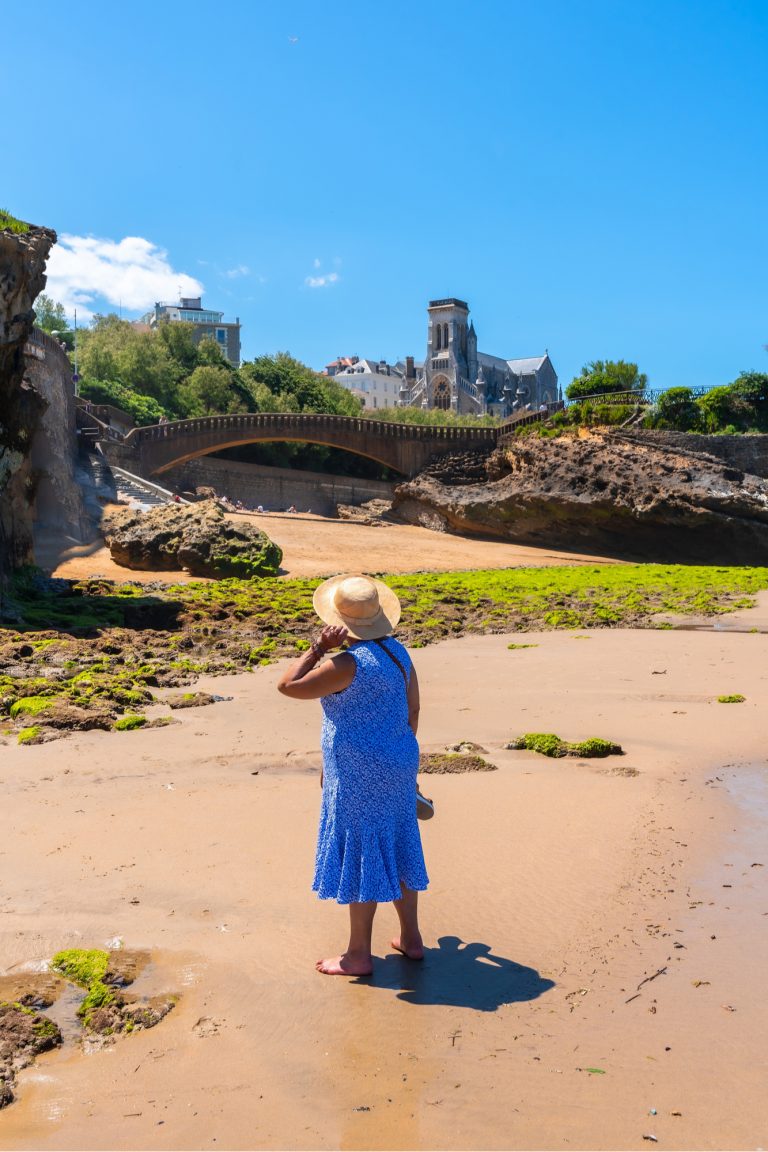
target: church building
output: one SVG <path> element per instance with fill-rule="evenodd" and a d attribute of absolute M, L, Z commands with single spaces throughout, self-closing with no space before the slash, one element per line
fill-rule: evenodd
<path fill-rule="evenodd" d="M 553 404 L 562 399 L 557 376 L 548 354 L 525 358 L 507 359 L 478 351 L 476 330 L 469 318 L 469 305 L 456 298 L 429 301 L 426 360 L 420 362 L 411 357 L 393 366 L 380 361 L 339 360 L 327 366 L 326 372 L 360 394 L 372 390 L 363 386 L 368 375 L 363 366 L 371 365 L 370 380 L 383 373 L 399 377 L 398 404 L 450 410 L 460 414 L 489 415 L 505 418 L 520 410 L 536 410 L 543 404 Z M 365 407 L 380 407 L 380 401 L 368 404 L 364 398 Z"/>

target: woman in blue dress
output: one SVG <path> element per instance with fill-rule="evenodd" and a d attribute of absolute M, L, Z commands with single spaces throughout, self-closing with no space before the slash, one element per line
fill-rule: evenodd
<path fill-rule="evenodd" d="M 391 635 L 400 617 L 400 602 L 384 583 L 362 576 L 342 575 L 324 582 L 314 593 L 314 608 L 326 626 L 307 652 L 282 674 L 277 687 L 282 693 L 297 699 L 320 699 L 324 714 L 322 734 L 322 802 L 313 888 L 321 899 L 333 899 L 350 907 L 350 939 L 345 953 L 317 962 L 318 972 L 335 975 L 364 976 L 372 973 L 371 939 L 377 903 L 393 901 L 400 923 L 400 932 L 391 945 L 413 961 L 423 959 L 423 944 L 418 922 L 418 893 L 428 885 L 417 819 L 416 782 L 419 754 L 416 736 L 419 711 L 419 689 L 415 670 L 405 648 Z M 349 641 L 348 649 L 326 660 L 327 653 Z"/>

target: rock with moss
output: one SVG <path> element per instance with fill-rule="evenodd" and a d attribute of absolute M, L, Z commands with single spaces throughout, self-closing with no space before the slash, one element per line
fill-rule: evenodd
<path fill-rule="evenodd" d="M 144 727 L 148 722 L 146 716 L 139 714 L 129 714 L 117 719 L 114 724 L 115 731 L 132 731 Z"/>
<path fill-rule="evenodd" d="M 179 692 L 175 693 L 170 693 L 164 698 L 163 703 L 167 704 L 172 710 L 211 705 L 215 703 L 217 698 L 212 694 L 202 691 L 196 691 L 183 693 Z"/>
<path fill-rule="evenodd" d="M 741 703 L 746 701 L 746 697 L 741 694 L 730 694 L 728 695 L 722 695 L 717 697 L 717 702 L 727 704 L 736 703 Z"/>
<path fill-rule="evenodd" d="M 479 755 L 474 754 L 447 752 L 440 753 L 421 753 L 419 761 L 419 772 L 429 774 L 451 774 L 482 771 L 483 772 L 497 770 L 497 766 L 489 762 Z"/>
<path fill-rule="evenodd" d="M 283 552 L 256 526 L 247 522 L 230 520 L 212 500 L 194 505 L 166 504 L 142 513 L 126 509 L 111 513 L 105 520 L 104 530 L 113 560 L 128 568 L 165 570 L 183 567 L 194 575 L 217 578 L 237 577 L 243 579 L 277 575 Z"/>
<path fill-rule="evenodd" d="M 129 996 L 121 990 L 133 982 L 149 961 L 149 954 L 144 951 L 113 951 L 72 949 L 57 953 L 52 959 L 52 967 L 70 980 L 86 990 L 86 994 L 77 1011 L 87 1034 L 108 1043 L 117 1035 L 155 1026 L 174 1007 L 178 997 L 173 994 L 144 998 Z"/>
<path fill-rule="evenodd" d="M 36 1056 L 61 1044 L 62 1038 L 58 1026 L 48 1017 L 34 1009 L 19 1002 L 0 1001 L 0 1109 L 14 1100 L 14 1085 L 18 1072 L 32 1063 Z"/>
<path fill-rule="evenodd" d="M 606 757 L 610 755 L 623 755 L 623 750 L 620 745 L 602 738 L 592 737 L 580 742 L 569 742 L 552 733 L 527 733 L 507 743 L 505 747 L 511 750 L 531 750 L 551 758 L 576 757 L 581 759 Z"/>

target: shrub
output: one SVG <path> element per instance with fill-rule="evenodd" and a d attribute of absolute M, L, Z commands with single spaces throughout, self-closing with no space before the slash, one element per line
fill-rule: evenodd
<path fill-rule="evenodd" d="M 660 396 L 652 416 L 653 426 L 664 429 L 672 429 L 682 431 L 696 431 L 702 426 L 702 413 L 693 396 L 691 389 L 686 387 L 677 387 L 670 389 Z"/>

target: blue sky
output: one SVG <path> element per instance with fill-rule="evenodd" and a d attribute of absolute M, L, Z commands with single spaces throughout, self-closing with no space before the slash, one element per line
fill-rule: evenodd
<path fill-rule="evenodd" d="M 120 299 L 128 317 L 199 282 L 206 303 L 242 320 L 244 356 L 286 349 L 318 368 L 340 353 L 385 358 L 424 356 L 427 300 L 452 294 L 469 301 L 482 350 L 512 358 L 549 350 L 563 385 L 594 357 L 635 359 L 655 386 L 722 384 L 744 369 L 768 370 L 768 13 L 766 0 L 630 3 L 625 0 L 474 0 L 389 0 L 386 5 L 347 0 L 270 0 L 109 4 L 37 0 L 34 24 L 7 28 L 0 92 L 14 135 L 4 135 L 0 204 L 69 238 L 56 258 L 55 294 L 85 310 L 111 310 Z"/>

